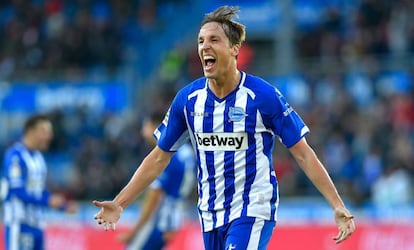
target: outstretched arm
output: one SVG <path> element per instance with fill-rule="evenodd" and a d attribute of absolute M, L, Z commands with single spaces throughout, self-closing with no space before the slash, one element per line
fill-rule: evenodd
<path fill-rule="evenodd" d="M 145 158 L 128 183 L 112 201 L 93 201 L 93 204 L 101 209 L 95 216 L 95 218 L 98 222 L 98 224 L 104 224 L 106 231 L 110 226 L 114 231 L 115 227 L 115 224 L 119 219 L 122 213 L 123 209 L 127 206 L 141 194 L 146 187 L 149 186 L 154 179 L 159 176 L 168 164 L 173 153 L 163 151 L 157 145 Z"/>
<path fill-rule="evenodd" d="M 323 165 L 319 160 L 314 151 L 308 144 L 305 138 L 302 138 L 301 140 L 289 149 L 301 168 L 319 191 L 320 191 L 330 205 L 334 210 L 335 220 L 339 230 L 338 235 L 333 239 L 338 243 L 342 242 L 350 236 L 355 230 L 354 218 L 346 208 L 335 187 L 328 173 Z"/>

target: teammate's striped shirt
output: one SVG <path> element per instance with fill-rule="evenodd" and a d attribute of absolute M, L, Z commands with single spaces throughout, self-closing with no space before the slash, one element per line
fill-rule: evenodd
<path fill-rule="evenodd" d="M 169 164 L 163 172 L 149 187 L 153 189 L 159 189 L 163 191 L 163 197 L 156 211 L 142 228 L 139 233 L 135 235 L 131 243 L 127 246 L 126 250 L 147 249 L 150 245 L 152 249 L 161 249 L 165 244 L 164 233 L 176 231 L 182 226 L 188 212 L 188 208 L 189 196 L 195 188 L 196 180 L 196 162 L 194 152 L 189 143 L 185 143 L 173 156 Z"/>
<path fill-rule="evenodd" d="M 272 152 L 276 135 L 286 147 L 291 147 L 309 132 L 308 128 L 278 90 L 262 79 L 252 75 L 241 72 L 242 77 L 237 88 L 222 99 L 216 97 L 208 87 L 208 79 L 203 77 L 191 83 L 178 92 L 163 122 L 154 133 L 158 140 L 158 146 L 165 151 L 175 151 L 189 136 L 196 151 L 198 166 L 199 201 L 198 206 L 202 227 L 205 232 L 226 224 L 236 218 L 243 216 L 257 217 L 267 220 L 276 220 L 276 214 L 278 203 L 278 189 L 276 177 L 272 164 Z"/>
<path fill-rule="evenodd" d="M 184 215 L 182 214 L 188 201 L 189 196 L 195 187 L 196 179 L 196 163 L 193 150 L 188 143 L 180 147 L 178 151 L 173 156 L 169 164 L 162 174 L 150 185 L 151 188 L 158 189 L 162 189 L 164 193 L 164 196 L 158 212 L 156 216 L 158 229 L 164 232 L 178 230 L 182 223 Z"/>
<path fill-rule="evenodd" d="M 17 142 L 5 152 L 4 167 L 4 178 L 7 184 L 4 188 L 7 188 L 4 203 L 4 222 L 6 226 L 20 223 L 39 228 L 43 227 L 43 210 L 47 205 L 50 193 L 46 189 L 46 180 L 47 168 L 42 154 L 38 151 L 32 151 L 25 147 L 23 143 Z"/>

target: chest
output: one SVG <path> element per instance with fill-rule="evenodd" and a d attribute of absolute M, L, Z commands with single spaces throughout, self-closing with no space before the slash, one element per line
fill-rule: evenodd
<path fill-rule="evenodd" d="M 23 152 L 22 154 L 22 158 L 26 166 L 26 187 L 29 191 L 38 192 L 39 192 L 44 189 L 45 184 L 46 180 L 46 165 L 43 158 L 40 154 L 36 153 L 31 154 L 27 152 Z"/>
<path fill-rule="evenodd" d="M 199 96 L 190 102 L 187 108 L 189 118 L 188 123 L 194 132 L 215 132 L 219 133 L 226 132 L 254 132 L 257 124 L 257 107 L 254 101 L 245 94 L 235 94 L 225 99 L 221 100 L 208 96 Z"/>

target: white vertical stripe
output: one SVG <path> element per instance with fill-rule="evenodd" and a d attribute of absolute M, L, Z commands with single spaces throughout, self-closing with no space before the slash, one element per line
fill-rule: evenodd
<path fill-rule="evenodd" d="M 253 216 L 259 213 L 260 211 L 255 211 L 254 209 L 260 209 L 263 216 L 269 217 L 270 215 L 271 207 L 269 201 L 271 199 L 273 192 L 273 187 L 270 181 L 269 168 L 270 162 L 266 155 L 263 154 L 263 150 L 264 146 L 263 143 L 263 139 L 261 133 L 255 133 L 256 149 L 256 177 L 254 182 L 252 186 L 251 185 L 251 190 L 255 190 L 249 195 L 252 204 L 258 205 L 257 207 L 252 209 L 248 211 L 248 216 Z M 264 125 L 260 114 L 257 111 L 256 120 L 256 128 L 259 130 L 263 130 Z"/>
<path fill-rule="evenodd" d="M 195 114 L 204 114 L 207 97 L 207 82 L 205 88 L 201 90 L 197 91 L 196 100 L 194 107 L 194 133 L 203 132 L 203 126 L 204 116 Z M 208 175 L 205 152 L 197 150 L 199 156 L 201 171 L 203 175 L 201 181 L 202 185 L 201 185 L 203 197 L 198 201 L 198 206 L 201 211 L 206 211 L 208 208 L 209 190 Z M 213 225 L 212 224 L 212 214 L 203 213 L 202 217 L 204 221 L 204 229 L 211 229 Z M 212 115 L 211 113 L 207 115 Z"/>
<path fill-rule="evenodd" d="M 139 232 L 140 233 L 135 234 L 135 235 L 131 243 L 127 245 L 126 250 L 133 250 L 142 249 L 144 245 L 148 240 L 155 226 L 155 218 L 153 217 L 151 217 L 149 221 L 146 223 L 145 224 Z"/>
<path fill-rule="evenodd" d="M 216 191 L 225 189 L 224 166 L 224 159 L 225 151 L 221 150 L 214 151 L 215 183 L 216 187 L 215 189 Z M 213 117 L 213 132 L 224 132 L 224 117 L 226 102 L 224 101 L 220 103 L 215 100 L 215 105 Z M 216 211 L 220 211 L 216 214 L 217 216 L 217 224 L 224 224 L 224 216 L 223 205 L 225 200 L 225 196 L 224 192 L 216 192 L 215 209 Z"/>
<path fill-rule="evenodd" d="M 20 226 L 18 222 L 14 222 L 10 225 L 9 240 L 9 245 L 10 249 L 8 250 L 19 250 L 19 246 L 20 230 Z"/>
<path fill-rule="evenodd" d="M 256 219 L 256 221 L 254 222 L 250 236 L 249 242 L 247 248 L 247 250 L 257 250 L 259 246 L 261 234 L 261 232 L 264 226 L 264 222 L 266 222 L 262 219 Z"/>

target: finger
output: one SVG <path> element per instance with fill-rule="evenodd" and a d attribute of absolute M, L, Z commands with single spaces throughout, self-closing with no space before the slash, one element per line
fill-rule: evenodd
<path fill-rule="evenodd" d="M 352 233 L 351 231 L 347 230 L 342 232 L 341 233 L 340 237 L 336 240 L 336 244 L 338 244 L 346 240 Z"/>
<path fill-rule="evenodd" d="M 344 234 L 342 234 L 340 239 L 337 240 L 336 244 L 338 244 L 346 240 L 349 236 L 349 234 L 345 232 L 342 233 Z"/>
<path fill-rule="evenodd" d="M 337 235 L 334 237 L 333 238 L 334 240 L 338 240 L 341 236 L 342 235 L 342 231 L 340 230 L 339 230 Z"/>
<path fill-rule="evenodd" d="M 100 213 L 98 213 L 94 215 L 94 219 L 96 220 L 101 219 Z"/>
<path fill-rule="evenodd" d="M 108 227 L 109 227 L 107 222 L 104 222 L 104 230 L 107 231 L 108 231 Z"/>
<path fill-rule="evenodd" d="M 337 241 L 341 240 L 344 234 L 344 231 L 339 231 L 337 237 L 336 235 L 333 239 L 336 241 Z"/>
<path fill-rule="evenodd" d="M 98 207 L 102 207 L 103 206 L 103 202 L 97 201 L 96 200 L 92 201 L 93 204 Z"/>
<path fill-rule="evenodd" d="M 338 244 L 342 242 L 343 241 L 344 233 L 345 232 L 340 232 L 336 238 L 335 239 L 336 244 Z"/>
<path fill-rule="evenodd" d="M 116 223 L 111 223 L 111 227 L 112 231 L 115 231 L 116 227 Z"/>

